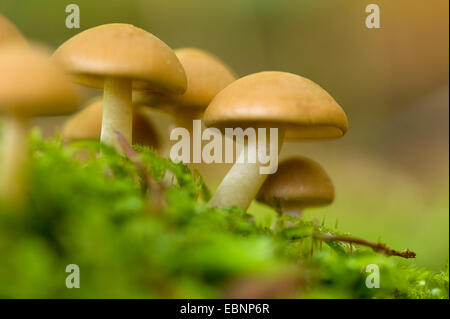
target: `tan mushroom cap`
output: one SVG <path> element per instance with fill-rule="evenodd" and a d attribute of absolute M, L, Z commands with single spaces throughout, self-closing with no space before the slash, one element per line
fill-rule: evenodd
<path fill-rule="evenodd" d="M 55 51 L 53 58 L 74 76 L 77 83 L 96 88 L 103 88 L 103 81 L 105 77 L 112 77 L 125 78 L 133 80 L 133 88 L 144 89 L 157 92 L 180 94 L 186 90 L 186 77 L 182 66 L 173 51 L 162 41 L 150 33 L 133 25 L 116 23 L 102 25 L 83 31 L 65 42 Z"/>
<path fill-rule="evenodd" d="M 143 91 L 134 93 L 133 98 L 135 102 L 145 104 L 149 102 L 153 105 L 166 105 L 170 104 L 179 107 L 190 107 L 200 109 L 205 109 L 215 96 L 219 92 L 236 79 L 236 77 L 228 66 L 218 58 L 211 54 L 202 50 L 194 48 L 183 48 L 174 50 L 186 73 L 187 79 L 187 89 L 185 93 L 180 95 L 176 95 L 172 94 L 168 95 L 152 95 Z"/>
<path fill-rule="evenodd" d="M 293 139 L 315 139 L 338 138 L 345 134 L 348 129 L 348 124 L 346 114 L 333 98 L 322 88 L 310 80 L 294 74 L 282 72 L 267 71 L 249 75 L 235 81 L 217 94 L 204 113 L 204 119 L 206 126 L 222 129 L 229 127 L 281 127 L 286 128 L 286 137 Z"/>
<path fill-rule="evenodd" d="M 24 44 L 27 42 L 22 34 L 13 23 L 12 23 L 4 16 L 0 13 L 0 45 L 7 43 L 15 42 Z"/>
<path fill-rule="evenodd" d="M 276 173 L 269 176 L 264 183 L 257 196 L 257 200 L 274 207 L 282 207 L 287 206 L 301 208 L 328 205 L 334 200 L 334 188 L 330 178 L 321 166 L 316 162 L 305 157 L 294 157 L 281 162 Z"/>
<path fill-rule="evenodd" d="M 68 143 L 80 140 L 100 140 L 102 121 L 102 115 L 103 103 L 102 98 L 96 98 L 91 102 L 87 106 L 69 119 L 65 124 L 62 131 L 62 135 L 64 142 Z M 149 120 L 143 111 L 143 107 L 133 107 L 133 143 L 150 147 L 157 148 L 158 144 L 157 135 Z"/>
<path fill-rule="evenodd" d="M 70 82 L 67 76 L 51 63 L 47 55 L 43 50 L 14 44 L 1 47 L 0 54 L 0 113 L 14 113 L 25 116 L 52 115 L 59 115 L 71 113 L 76 111 L 78 103 L 78 95 L 76 89 Z"/>

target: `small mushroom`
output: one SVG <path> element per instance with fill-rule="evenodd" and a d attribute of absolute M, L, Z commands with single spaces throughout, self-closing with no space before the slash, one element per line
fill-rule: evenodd
<path fill-rule="evenodd" d="M 20 44 L 27 44 L 26 40 L 22 34 L 13 23 L 12 23 L 4 16 L 0 13 L 0 45 L 11 43 Z"/>
<path fill-rule="evenodd" d="M 223 133 L 226 128 L 278 128 L 278 153 L 281 149 L 284 139 L 317 140 L 339 138 L 347 132 L 348 124 L 345 112 L 327 92 L 315 83 L 303 77 L 294 74 L 282 72 L 261 72 L 246 76 L 234 82 L 217 94 L 204 113 L 204 119 L 206 126 L 219 128 Z M 255 197 L 268 175 L 260 172 L 262 164 L 257 158 L 253 163 L 247 160 L 236 162 L 220 184 L 209 205 L 221 207 L 236 206 L 246 210 Z M 258 136 L 254 141 L 250 139 L 244 146 L 242 156 L 250 150 L 258 150 Z M 267 141 L 270 146 L 276 146 Z"/>
<path fill-rule="evenodd" d="M 0 49 L 0 111 L 5 117 L 5 124 L 3 140 L 3 148 L 0 169 L 0 198 L 9 202 L 18 202 L 23 198 L 25 189 L 27 146 L 28 118 L 33 116 L 60 115 L 71 113 L 76 110 L 78 101 L 78 94 L 67 77 L 54 65 L 50 63 L 47 55 L 39 50 L 19 45 L 6 45 Z"/>
<path fill-rule="evenodd" d="M 116 137 L 115 130 L 119 131 L 130 144 L 132 140 L 132 88 L 139 90 L 143 89 L 166 94 L 182 94 L 186 89 L 186 75 L 174 52 L 161 40 L 144 30 L 128 24 L 105 24 L 86 30 L 73 37 L 60 46 L 54 53 L 53 58 L 72 74 L 76 82 L 86 86 L 104 90 L 101 138 L 101 142 L 115 147 L 121 153 L 121 148 Z"/>
<path fill-rule="evenodd" d="M 194 48 L 183 48 L 175 50 L 175 53 L 182 65 L 186 73 L 187 81 L 187 89 L 184 94 L 156 94 L 146 91 L 141 91 L 133 92 L 133 103 L 145 105 L 159 108 L 169 113 L 174 119 L 176 126 L 186 128 L 191 134 L 193 127 L 193 120 L 200 119 L 205 109 L 215 96 L 219 92 L 228 85 L 233 82 L 236 78 L 231 69 L 215 56 L 202 50 Z M 166 132 L 167 140 L 169 141 L 170 132 Z"/>
<path fill-rule="evenodd" d="M 283 161 L 279 164 L 277 172 L 271 175 L 266 179 L 259 192 L 256 198 L 257 200 L 275 208 L 279 214 L 285 214 L 297 217 L 300 217 L 301 213 L 304 208 L 329 205 L 334 201 L 334 188 L 331 180 L 322 167 L 316 162 L 305 157 L 294 157 Z"/>
<path fill-rule="evenodd" d="M 63 125 L 62 136 L 65 143 L 68 143 L 79 140 L 100 140 L 102 121 L 102 113 L 103 105 L 102 98 L 96 98 L 83 109 L 73 116 Z M 153 148 L 157 148 L 158 144 L 156 133 L 142 107 L 133 107 L 133 143 Z"/>

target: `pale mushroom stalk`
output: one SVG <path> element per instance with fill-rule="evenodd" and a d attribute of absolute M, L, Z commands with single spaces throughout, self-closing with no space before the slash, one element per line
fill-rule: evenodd
<path fill-rule="evenodd" d="M 312 81 L 291 73 L 271 71 L 266 71 L 245 76 L 233 82 L 217 94 L 208 106 L 204 113 L 203 118 L 207 127 L 215 127 L 222 130 L 227 128 L 252 127 L 273 127 L 279 129 L 278 140 L 279 153 L 285 132 L 286 139 L 316 140 L 342 137 L 348 129 L 348 122 L 344 111 L 328 93 Z M 254 164 L 249 163 L 243 165 L 235 164 L 229 172 L 218 189 L 210 204 L 212 206 L 237 206 L 243 209 L 247 208 L 268 175 L 261 175 L 259 168 L 264 168 L 260 163 Z M 275 156 L 273 149 L 270 155 Z M 271 171 L 263 169 L 263 173 Z"/>
<path fill-rule="evenodd" d="M 100 140 L 104 143 L 115 147 L 118 152 L 122 153 L 117 138 L 116 132 L 120 132 L 128 143 L 132 143 L 132 88 L 139 90 L 148 90 L 155 93 L 182 94 L 186 90 L 187 82 L 184 70 L 180 62 L 170 47 L 152 34 L 142 29 L 129 24 L 113 23 L 98 26 L 88 29 L 74 36 L 61 45 L 53 54 L 53 59 L 67 71 L 71 73 L 75 82 L 90 87 L 104 90 L 102 125 Z"/>
<path fill-rule="evenodd" d="M 41 49 L 14 44 L 10 46 L 3 47 L 0 51 L 0 113 L 6 116 L 4 141 L 2 147 L 2 157 L 0 165 L 0 200 L 9 205 L 20 205 L 26 194 L 25 190 L 27 173 L 26 163 L 28 154 L 27 145 L 28 119 L 34 116 L 63 115 L 74 112 L 77 108 L 78 100 L 78 95 L 75 89 L 70 83 L 68 78 L 49 61 L 47 53 Z"/>
<path fill-rule="evenodd" d="M 81 140 L 100 140 L 102 124 L 103 108 L 103 98 L 95 98 L 85 107 L 79 112 L 70 118 L 64 125 L 62 131 L 62 135 L 64 143 L 69 143 Z M 157 147 L 159 145 L 154 127 L 147 115 L 144 108 L 137 106 L 133 106 L 132 111 L 132 115 L 133 125 L 132 129 L 133 143 L 153 148 Z"/>
<path fill-rule="evenodd" d="M 300 218 L 302 214 L 303 210 L 302 208 L 295 204 L 285 203 L 281 203 L 279 209 L 279 214 L 282 215 L 286 215 L 298 218 Z"/>
<path fill-rule="evenodd" d="M 209 206 L 226 207 L 235 206 L 246 210 L 257 194 L 262 185 L 268 176 L 268 174 L 262 174 L 260 168 L 264 165 L 258 161 L 258 156 L 256 153 L 256 162 L 252 163 L 245 159 L 245 154 L 251 155 L 251 152 L 258 152 L 258 142 L 256 138 L 255 146 L 253 143 L 245 143 L 243 150 L 235 164 L 232 167 L 223 180 L 208 204 Z M 278 156 L 283 144 L 285 132 L 285 129 L 278 129 L 278 149 L 277 156 Z M 268 144 L 266 148 L 267 149 L 271 146 Z"/>
<path fill-rule="evenodd" d="M 119 131 L 131 145 L 132 139 L 132 101 L 131 97 L 132 87 L 132 81 L 128 79 L 116 78 L 105 78 L 104 83 L 103 113 L 101 135 L 101 142 L 108 145 L 114 146 L 117 151 L 121 153 L 121 148 L 116 137 L 115 130 Z"/>
<path fill-rule="evenodd" d="M 5 128 L 3 140 L 3 150 L 2 162 L 0 166 L 0 195 L 3 200 L 7 200 L 10 202 L 18 202 L 22 199 L 24 192 L 25 183 L 24 183 L 26 171 L 25 167 L 28 153 L 27 142 L 28 121 L 26 118 L 16 115 L 10 115 L 5 122 Z"/>

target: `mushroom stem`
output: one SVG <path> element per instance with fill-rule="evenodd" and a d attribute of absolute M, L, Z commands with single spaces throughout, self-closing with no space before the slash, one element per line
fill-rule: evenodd
<path fill-rule="evenodd" d="M 293 217 L 300 218 L 302 214 L 302 207 L 301 209 L 298 205 L 294 205 L 285 203 L 283 204 L 281 204 L 281 208 L 280 210 L 283 215 L 287 215 Z"/>
<path fill-rule="evenodd" d="M 119 131 L 131 145 L 132 140 L 132 102 L 131 98 L 132 86 L 132 81 L 128 79 L 116 78 L 105 78 L 104 83 L 104 92 L 101 137 L 101 142 L 108 145 L 114 146 L 117 151 L 122 154 L 122 150 L 115 134 L 115 130 Z"/>
<path fill-rule="evenodd" d="M 28 149 L 27 144 L 28 120 L 17 115 L 11 115 L 6 122 L 4 134 L 2 156 L 0 170 L 0 198 L 2 202 L 15 203 L 19 203 L 23 198 L 25 190 L 26 165 Z"/>
<path fill-rule="evenodd" d="M 251 202 L 256 196 L 258 192 L 268 175 L 266 174 L 261 174 L 260 168 L 264 165 L 258 161 L 258 157 L 256 153 L 256 163 L 251 163 L 247 160 L 241 161 L 246 154 L 251 155 L 252 152 L 257 152 L 258 141 L 257 140 L 253 146 L 249 138 L 249 142 L 245 144 L 243 150 L 235 164 L 232 167 L 218 187 L 218 188 L 208 204 L 210 206 L 216 206 L 222 208 L 234 206 L 247 210 Z M 279 154 L 284 140 L 284 129 L 278 129 L 278 150 L 277 155 Z"/>

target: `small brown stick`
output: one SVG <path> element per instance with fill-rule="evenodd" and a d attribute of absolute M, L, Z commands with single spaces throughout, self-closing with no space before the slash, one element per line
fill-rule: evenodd
<path fill-rule="evenodd" d="M 356 244 L 366 246 L 372 248 L 376 252 L 382 253 L 387 256 L 397 256 L 405 258 L 416 258 L 416 253 L 407 249 L 401 251 L 397 251 L 388 247 L 386 244 L 380 243 L 376 243 L 372 242 L 362 239 L 349 236 L 345 236 L 328 234 L 313 234 L 313 238 L 326 241 L 331 241 L 346 242 L 350 244 Z"/>
<path fill-rule="evenodd" d="M 139 155 L 139 153 L 133 149 L 129 142 L 126 139 L 118 130 L 114 130 L 115 135 L 116 133 L 117 139 L 126 156 L 131 159 Z"/>

